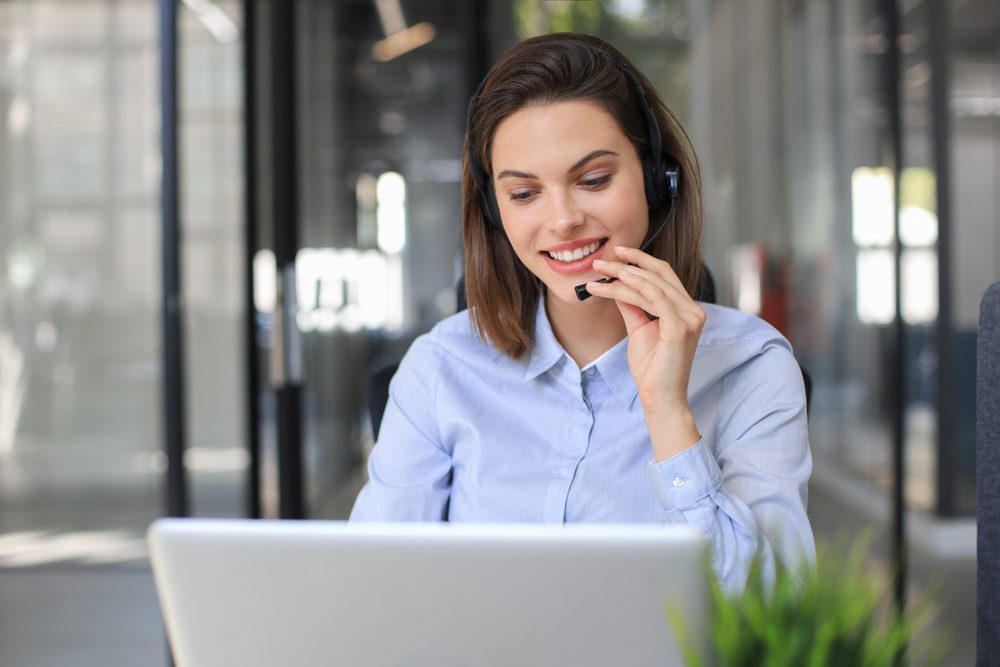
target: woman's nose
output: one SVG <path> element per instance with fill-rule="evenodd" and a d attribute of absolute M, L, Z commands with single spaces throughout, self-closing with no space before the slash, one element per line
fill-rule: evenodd
<path fill-rule="evenodd" d="M 574 200 L 570 193 L 558 193 L 552 197 L 553 207 L 551 218 L 553 230 L 560 234 L 565 234 L 570 232 L 579 226 L 584 223 L 584 215 L 582 210 Z"/>

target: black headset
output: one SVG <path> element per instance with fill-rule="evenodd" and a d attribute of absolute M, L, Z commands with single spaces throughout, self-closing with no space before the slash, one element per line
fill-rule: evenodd
<path fill-rule="evenodd" d="M 678 166 L 665 164 L 661 132 L 653 110 L 638 78 L 631 69 L 612 57 L 613 61 L 622 72 L 635 92 L 642 107 L 649 135 L 650 157 L 643 160 L 645 195 L 649 208 L 656 210 L 668 205 L 667 216 L 671 211 L 678 195 L 680 174 Z M 481 199 L 483 215 L 490 227 L 502 231 L 501 217 L 492 181 L 476 158 L 476 146 L 472 132 L 472 120 L 474 108 L 485 80 L 470 99 L 467 115 L 467 157 L 470 170 Z M 647 239 L 646 246 L 663 228 L 667 218 L 665 214 L 664 223 Z"/>

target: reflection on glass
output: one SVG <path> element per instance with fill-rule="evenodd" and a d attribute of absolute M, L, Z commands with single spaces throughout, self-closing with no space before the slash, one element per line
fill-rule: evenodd
<path fill-rule="evenodd" d="M 894 237 L 893 229 L 894 225 L 893 183 L 892 172 L 888 168 L 876 167 L 857 167 L 852 174 L 852 231 L 855 244 L 861 247 L 883 247 L 891 244 Z"/>
<path fill-rule="evenodd" d="M 297 312 L 297 323 L 302 332 L 330 333 L 336 331 L 355 333 L 364 329 L 391 333 L 399 331 L 403 323 L 401 265 L 400 257 L 373 250 L 340 249 L 334 248 L 310 249 L 300 250 L 296 258 Z"/>
<path fill-rule="evenodd" d="M 890 249 L 873 248 L 858 250 L 856 262 L 856 288 L 857 316 L 859 321 L 866 324 L 887 324 L 893 321 L 895 313 L 895 278 L 893 253 Z"/>
<path fill-rule="evenodd" d="M 25 95 L 16 95 L 10 103 L 7 113 L 7 132 L 13 137 L 18 137 L 24 134 L 27 130 L 31 117 L 31 106 Z"/>
<path fill-rule="evenodd" d="M 275 255 L 271 249 L 261 249 L 254 254 L 253 265 L 254 304 L 256 310 L 262 313 L 273 313 L 275 308 L 277 295 L 276 276 L 277 265 Z"/>
<path fill-rule="evenodd" d="M 388 254 L 396 254 L 402 251 L 406 244 L 406 190 L 405 181 L 400 174 L 393 172 L 386 172 L 379 176 L 376 183 L 376 205 L 377 239 L 378 246 L 381 251 Z"/>
<path fill-rule="evenodd" d="M 734 281 L 734 299 L 736 307 L 745 312 L 755 315 L 760 315 L 762 306 L 763 294 L 763 282 L 765 267 L 765 248 L 760 244 L 743 244 L 733 249 L 731 253 L 731 269 Z"/>
<path fill-rule="evenodd" d="M 937 318 L 938 312 L 938 256 L 935 250 L 928 248 L 911 248 L 903 251 L 901 261 L 902 298 L 901 309 L 903 318 L 906 323 L 912 325 L 932 324 Z"/>
<path fill-rule="evenodd" d="M 400 0 L 375 0 L 375 6 L 385 37 L 375 43 L 372 49 L 372 55 L 375 60 L 381 62 L 387 62 L 419 47 L 428 44 L 435 39 L 437 31 L 433 24 L 426 22 L 421 22 L 408 28 L 403 12 Z"/>
<path fill-rule="evenodd" d="M 903 205 L 900 210 L 900 241 L 904 246 L 913 247 L 933 246 L 937 242 L 938 230 L 938 222 L 937 215 L 932 211 L 916 205 Z"/>
<path fill-rule="evenodd" d="M 932 169 L 924 167 L 908 167 L 902 170 L 900 181 L 900 240 L 903 245 L 909 247 L 922 247 L 933 246 L 938 240 L 938 220 L 936 210 L 936 177 Z"/>
<path fill-rule="evenodd" d="M 377 232 L 376 209 L 377 198 L 376 193 L 376 186 L 377 180 L 375 176 L 369 173 L 363 173 L 357 179 L 355 191 L 357 208 L 356 207 L 357 223 L 357 246 L 362 249 L 375 248 L 377 244 Z"/>
<path fill-rule="evenodd" d="M 194 13 L 207 30 L 220 42 L 224 44 L 234 44 L 239 37 L 239 30 L 231 18 L 216 4 L 210 0 L 183 0 L 183 4 Z"/>

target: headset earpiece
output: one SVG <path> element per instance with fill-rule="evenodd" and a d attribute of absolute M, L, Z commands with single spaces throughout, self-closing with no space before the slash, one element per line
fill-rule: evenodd
<path fill-rule="evenodd" d="M 665 170 L 665 177 L 667 181 L 667 190 L 671 200 L 675 200 L 679 195 L 679 185 L 680 171 L 678 166 L 672 166 Z"/>
<path fill-rule="evenodd" d="M 480 166 L 475 156 L 475 146 L 470 140 L 468 152 L 468 160 L 470 171 L 480 196 L 482 214 L 489 225 L 502 230 L 502 225 L 500 213 L 491 179 Z"/>
<path fill-rule="evenodd" d="M 476 155 L 476 145 L 471 132 L 473 111 L 483 83 L 481 83 L 470 100 L 467 113 L 467 159 L 470 171 L 480 196 L 482 214 L 488 225 L 496 229 L 502 229 L 502 222 L 491 178 L 482 167 Z"/>

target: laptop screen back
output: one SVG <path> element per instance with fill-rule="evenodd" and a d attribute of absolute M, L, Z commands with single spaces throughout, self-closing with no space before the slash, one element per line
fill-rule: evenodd
<path fill-rule="evenodd" d="M 158 519 L 149 532 L 154 573 L 174 655 L 179 667 L 297 665 L 392 667 L 508 667 L 515 665 L 636 666 L 683 665 L 667 609 L 678 608 L 697 641 L 704 643 L 708 543 L 699 533 L 680 527 L 632 525 L 414 524 L 349 524 L 341 522 Z"/>

